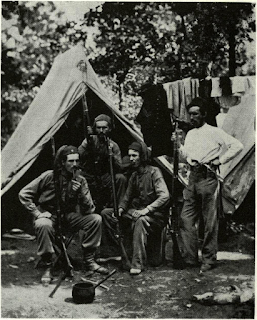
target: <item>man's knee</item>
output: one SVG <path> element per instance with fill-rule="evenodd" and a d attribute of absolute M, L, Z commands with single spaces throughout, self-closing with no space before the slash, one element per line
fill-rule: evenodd
<path fill-rule="evenodd" d="M 102 210 L 100 214 L 102 216 L 103 220 L 107 217 L 107 218 L 111 216 L 113 213 L 113 208 L 106 208 Z"/>
<path fill-rule="evenodd" d="M 91 214 L 91 221 L 97 225 L 100 225 L 102 222 L 102 216 L 98 214 Z"/>
<path fill-rule="evenodd" d="M 145 216 L 142 216 L 138 218 L 135 223 L 135 229 L 144 229 L 145 227 L 149 227 L 150 225 Z"/>
<path fill-rule="evenodd" d="M 51 219 L 45 218 L 41 218 L 36 220 L 35 219 L 34 225 L 36 230 L 44 229 L 47 230 L 51 230 L 53 227 L 53 223 Z"/>

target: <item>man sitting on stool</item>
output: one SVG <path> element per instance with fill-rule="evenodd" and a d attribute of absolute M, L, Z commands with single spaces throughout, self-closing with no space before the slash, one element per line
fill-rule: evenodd
<path fill-rule="evenodd" d="M 100 215 L 95 213 L 95 207 L 93 203 L 86 179 L 79 174 L 75 179 L 73 176 L 73 170 L 78 167 L 79 161 L 79 154 L 77 148 L 72 146 L 63 146 L 58 151 L 55 158 L 55 166 L 58 171 L 58 180 L 60 188 L 60 201 L 61 213 L 67 223 L 74 232 L 80 230 L 83 232 L 82 241 L 82 247 L 84 255 L 85 266 L 87 270 L 94 271 L 104 274 L 108 274 L 108 270 L 98 265 L 94 260 L 94 253 L 99 246 L 101 241 L 101 227 L 102 219 Z M 21 202 L 32 215 L 34 219 L 34 225 L 37 239 L 38 249 L 38 254 L 47 267 L 47 269 L 42 278 L 43 283 L 51 282 L 51 275 L 50 270 L 52 262 L 52 255 L 54 252 L 53 244 L 55 236 L 56 214 L 56 195 L 53 170 L 48 170 L 31 182 L 20 191 L 19 198 Z"/>
<path fill-rule="evenodd" d="M 144 142 L 133 142 L 128 149 L 128 155 L 132 166 L 135 170 L 131 175 L 125 195 L 119 206 L 119 215 L 121 215 L 123 220 L 132 228 L 133 234 L 133 249 L 132 262 L 130 272 L 131 275 L 139 275 L 145 266 L 147 258 L 146 249 L 148 235 L 159 229 L 160 230 L 167 224 L 168 216 L 167 206 L 170 198 L 168 189 L 161 172 L 159 168 L 152 166 L 148 164 L 149 158 L 149 151 Z"/>

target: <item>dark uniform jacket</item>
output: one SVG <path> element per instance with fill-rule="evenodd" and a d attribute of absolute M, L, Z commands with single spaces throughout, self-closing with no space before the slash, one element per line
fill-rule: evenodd
<path fill-rule="evenodd" d="M 35 216 L 40 212 L 48 211 L 54 213 L 56 206 L 55 191 L 53 170 L 48 170 L 35 179 L 22 189 L 19 194 L 19 198 L 21 202 L 28 211 Z M 72 212 L 77 210 L 77 205 L 79 205 L 82 214 L 86 214 L 93 213 L 95 209 L 88 186 L 86 179 L 80 175 L 75 179 L 81 183 L 81 188 L 76 193 L 71 190 L 71 178 L 73 177 L 65 172 L 61 172 L 60 177 L 60 187 L 61 199 L 60 203 L 64 213 Z"/>
<path fill-rule="evenodd" d="M 168 189 L 161 172 L 159 168 L 152 166 L 148 165 L 140 169 L 141 172 L 136 171 L 132 173 L 129 181 L 127 190 L 125 195 L 119 206 L 119 207 L 124 209 L 125 211 L 130 208 L 139 209 L 143 209 L 147 207 L 149 211 L 148 215 L 158 217 L 164 217 L 168 215 L 167 208 L 168 203 L 170 198 Z"/>

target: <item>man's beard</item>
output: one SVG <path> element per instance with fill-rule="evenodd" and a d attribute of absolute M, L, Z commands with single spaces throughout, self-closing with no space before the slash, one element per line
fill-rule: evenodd
<path fill-rule="evenodd" d="M 103 133 L 99 133 L 98 135 L 99 141 L 103 143 L 106 142 L 107 136 L 107 135 Z"/>

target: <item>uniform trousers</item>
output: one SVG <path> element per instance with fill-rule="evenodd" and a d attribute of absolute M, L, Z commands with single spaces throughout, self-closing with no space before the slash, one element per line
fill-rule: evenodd
<path fill-rule="evenodd" d="M 215 264 L 217 255 L 218 245 L 218 187 L 218 181 L 214 173 L 205 171 L 204 173 L 194 172 L 190 172 L 189 182 L 188 186 L 183 190 L 184 203 L 181 215 L 181 236 L 183 247 L 184 261 L 189 264 L 198 264 L 198 234 L 197 225 L 200 215 L 202 215 L 204 227 L 204 237 L 202 247 L 202 263 L 211 265 Z"/>
<path fill-rule="evenodd" d="M 101 238 L 101 231 L 102 217 L 98 214 L 91 214 L 83 215 L 76 212 L 73 212 L 66 214 L 65 218 L 70 229 L 75 232 L 81 230 L 81 242 L 83 250 L 93 252 L 100 246 Z M 53 243 L 55 240 L 55 234 L 54 223 L 51 219 L 47 218 L 39 218 L 34 221 L 34 224 L 38 247 L 37 254 L 41 256 L 47 253 L 54 253 Z"/>
<path fill-rule="evenodd" d="M 101 253 L 101 257 L 116 256 L 120 255 L 120 249 L 119 242 L 117 236 L 117 225 L 118 221 L 114 214 L 114 209 L 112 208 L 105 208 L 105 209 L 101 211 L 102 221 L 102 236 Z"/>
<path fill-rule="evenodd" d="M 108 172 L 98 177 L 98 181 L 95 180 L 95 176 L 87 174 L 85 171 L 83 174 L 86 179 L 87 179 L 93 199 L 96 201 L 97 210 L 101 210 L 106 207 L 113 207 L 112 182 L 111 176 Z M 127 184 L 127 178 L 121 173 L 115 173 L 115 182 L 117 202 L 119 203 L 125 195 Z"/>
<path fill-rule="evenodd" d="M 164 226 L 164 224 L 160 222 L 158 218 L 151 216 L 146 215 L 139 217 L 135 222 L 131 216 L 135 209 L 129 209 L 127 213 L 122 216 L 125 223 L 129 221 L 133 236 L 133 250 L 131 268 L 134 268 L 143 270 L 147 262 L 147 253 L 146 249 L 148 241 L 148 237 L 151 233 L 160 231 Z M 124 224 L 123 227 L 124 229 Z"/>

